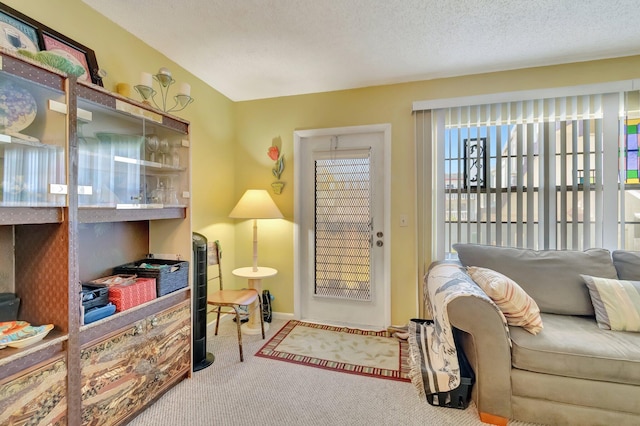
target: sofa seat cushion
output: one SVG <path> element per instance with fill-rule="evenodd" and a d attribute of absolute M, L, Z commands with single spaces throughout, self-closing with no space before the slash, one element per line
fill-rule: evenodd
<path fill-rule="evenodd" d="M 551 314 L 541 314 L 545 327 L 539 334 L 535 336 L 518 327 L 510 327 L 512 342 L 512 363 L 514 368 L 540 373 L 602 381 L 640 385 L 640 333 L 605 330 L 599 328 L 594 318 Z"/>

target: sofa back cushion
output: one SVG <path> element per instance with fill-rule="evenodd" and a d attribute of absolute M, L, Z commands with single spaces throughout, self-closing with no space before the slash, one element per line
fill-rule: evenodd
<path fill-rule="evenodd" d="M 615 250 L 612 254 L 613 263 L 617 271 L 618 279 L 625 280 L 640 281 L 640 252 L 638 251 Z"/>
<path fill-rule="evenodd" d="M 609 250 L 603 249 L 590 249 L 585 251 L 553 250 L 538 251 L 529 249 L 471 244 L 454 244 L 453 248 L 457 251 L 461 263 L 465 266 L 475 266 L 488 268 L 501 273 L 518 283 L 526 293 L 535 300 L 541 312 L 571 315 L 595 315 L 588 290 L 580 274 L 606 278 L 618 278 Z"/>

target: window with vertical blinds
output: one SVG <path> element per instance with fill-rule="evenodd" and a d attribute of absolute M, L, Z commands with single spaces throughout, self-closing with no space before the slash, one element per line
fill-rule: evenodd
<path fill-rule="evenodd" d="M 640 116 L 638 112 L 638 91 L 633 92 L 573 96 L 416 111 L 416 133 L 419 154 L 418 174 L 424 181 L 417 186 L 425 191 L 419 195 L 419 207 L 432 199 L 429 215 L 423 207 L 421 214 L 432 217 L 432 259 L 442 258 L 453 251 L 452 244 L 463 242 L 544 249 L 583 249 L 594 247 L 640 249 L 640 169 L 638 161 L 638 138 L 640 134 Z"/>

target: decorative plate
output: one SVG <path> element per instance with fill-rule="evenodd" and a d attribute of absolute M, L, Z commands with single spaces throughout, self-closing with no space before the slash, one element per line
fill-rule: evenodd
<path fill-rule="evenodd" d="M 23 329 L 31 324 L 25 321 L 7 321 L 5 322 L 0 322 L 0 339 L 6 335 L 12 334 Z"/>
<path fill-rule="evenodd" d="M 53 324 L 46 324 L 48 325 L 36 326 L 28 326 L 19 331 L 15 332 L 16 333 L 6 335 L 0 338 L 0 349 L 9 346 L 15 348 L 22 348 L 30 345 L 42 340 L 53 328 Z"/>
<path fill-rule="evenodd" d="M 37 111 L 37 105 L 35 100 L 29 91 L 9 81 L 0 82 L 0 130 L 8 134 L 13 134 L 18 133 L 27 127 L 34 121 Z"/>

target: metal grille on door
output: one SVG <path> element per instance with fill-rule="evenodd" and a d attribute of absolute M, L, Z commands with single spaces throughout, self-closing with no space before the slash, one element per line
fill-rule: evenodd
<path fill-rule="evenodd" d="M 371 300 L 371 276 L 370 261 L 371 239 L 371 214 L 370 157 L 360 158 L 316 159 L 315 165 L 315 295 L 319 296 L 343 298 L 354 300 Z"/>

